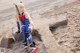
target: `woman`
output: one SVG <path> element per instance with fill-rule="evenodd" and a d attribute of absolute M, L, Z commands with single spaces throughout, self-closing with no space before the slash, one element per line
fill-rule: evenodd
<path fill-rule="evenodd" d="M 32 37 L 31 30 L 29 30 L 33 27 L 30 27 L 34 25 L 33 24 L 29 15 L 26 11 L 23 4 L 21 3 L 19 3 L 17 4 L 18 10 L 16 10 L 16 14 L 17 12 L 16 17 L 18 30 L 17 34 L 18 33 L 20 32 L 20 27 L 21 25 L 21 29 L 23 38 L 24 48 L 27 48 L 27 44 L 28 46 L 27 41 L 29 41 L 31 47 L 34 47 L 35 45 Z"/>

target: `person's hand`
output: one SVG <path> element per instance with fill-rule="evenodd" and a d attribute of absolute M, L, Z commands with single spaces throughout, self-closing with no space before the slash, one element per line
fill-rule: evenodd
<path fill-rule="evenodd" d="M 32 30 L 33 30 L 33 26 L 31 25 L 28 27 Z"/>
<path fill-rule="evenodd" d="M 16 34 L 20 33 L 20 31 L 19 29 L 16 33 L 18 33 Z"/>

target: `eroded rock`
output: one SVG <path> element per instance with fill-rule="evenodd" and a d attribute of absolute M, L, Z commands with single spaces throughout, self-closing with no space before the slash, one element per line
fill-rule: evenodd
<path fill-rule="evenodd" d="M 3 37 L 1 41 L 0 47 L 8 48 L 12 47 L 10 46 L 13 42 L 14 43 L 15 40 L 13 38 L 9 38 Z"/>

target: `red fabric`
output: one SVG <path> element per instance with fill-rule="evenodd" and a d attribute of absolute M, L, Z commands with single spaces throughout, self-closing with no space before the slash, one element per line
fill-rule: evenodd
<path fill-rule="evenodd" d="M 19 16 L 20 21 L 21 20 L 25 20 L 26 19 L 25 16 Z"/>
<path fill-rule="evenodd" d="M 38 49 L 37 47 L 36 49 L 31 52 L 32 53 L 36 53 Z"/>

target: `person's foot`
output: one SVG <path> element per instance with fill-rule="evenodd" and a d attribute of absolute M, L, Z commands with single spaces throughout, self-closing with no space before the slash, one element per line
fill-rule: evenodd
<path fill-rule="evenodd" d="M 36 53 L 37 52 L 38 48 L 34 47 L 31 47 L 31 53 Z"/>
<path fill-rule="evenodd" d="M 27 49 L 28 47 L 29 46 L 24 46 L 24 49 Z"/>
<path fill-rule="evenodd" d="M 36 47 L 34 46 L 36 45 L 34 41 L 30 46 L 31 47 Z"/>
<path fill-rule="evenodd" d="M 37 49 L 35 47 L 31 47 L 32 50 Z"/>
<path fill-rule="evenodd" d="M 36 44 L 33 40 L 33 44 L 35 47 Z"/>

